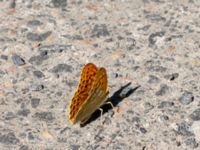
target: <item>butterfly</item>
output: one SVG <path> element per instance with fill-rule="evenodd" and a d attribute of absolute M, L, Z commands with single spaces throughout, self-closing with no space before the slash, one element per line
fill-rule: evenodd
<path fill-rule="evenodd" d="M 71 124 L 75 124 L 75 123 L 79 122 L 83 124 L 90 118 L 92 114 L 104 104 L 109 93 L 108 88 L 108 84 L 106 70 L 104 67 L 98 68 L 92 63 L 87 63 L 82 70 L 81 75 L 80 81 L 77 89 L 75 92 L 74 96 L 69 107 L 69 119 Z"/>

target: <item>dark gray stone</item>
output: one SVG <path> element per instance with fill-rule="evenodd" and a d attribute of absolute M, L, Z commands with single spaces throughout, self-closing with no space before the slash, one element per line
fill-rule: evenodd
<path fill-rule="evenodd" d="M 145 17 L 153 21 L 166 21 L 166 18 L 161 16 L 160 14 L 148 14 L 150 15 L 146 15 Z"/>
<path fill-rule="evenodd" d="M 10 3 L 9 7 L 12 9 L 14 9 L 16 6 L 16 0 L 12 0 Z"/>
<path fill-rule="evenodd" d="M 134 48 L 136 45 L 136 40 L 132 38 L 127 38 L 126 41 L 126 46 L 128 50 L 130 50 L 134 49 Z"/>
<path fill-rule="evenodd" d="M 162 101 L 158 107 L 159 108 L 163 108 L 170 107 L 174 106 L 174 102 L 164 101 Z"/>
<path fill-rule="evenodd" d="M 37 118 L 44 121 L 50 121 L 51 122 L 55 119 L 52 113 L 53 112 L 38 112 L 34 114 L 34 118 Z"/>
<path fill-rule="evenodd" d="M 51 71 L 51 72 L 55 73 L 66 72 L 72 72 L 72 66 L 71 66 L 67 64 L 58 64 L 58 65 L 52 68 Z"/>
<path fill-rule="evenodd" d="M 0 58 L 4 60 L 8 60 L 8 56 L 4 55 L 3 56 L 2 54 Z"/>
<path fill-rule="evenodd" d="M 147 113 L 155 107 L 151 104 L 152 103 L 147 102 L 144 104 L 145 112 L 146 113 Z"/>
<path fill-rule="evenodd" d="M 83 40 L 83 37 L 80 35 L 73 35 L 72 38 L 74 40 Z"/>
<path fill-rule="evenodd" d="M 29 150 L 29 147 L 27 145 L 23 145 L 18 149 L 21 150 Z"/>
<path fill-rule="evenodd" d="M 137 116 L 135 116 L 130 120 L 134 123 L 139 124 L 141 122 L 141 118 Z"/>
<path fill-rule="evenodd" d="M 149 78 L 148 83 L 153 84 L 159 83 L 160 81 L 161 80 L 157 77 L 153 75 L 149 75 Z"/>
<path fill-rule="evenodd" d="M 167 68 L 162 66 L 157 65 L 153 65 L 148 67 L 147 66 L 147 70 L 153 72 L 164 72 L 168 69 Z"/>
<path fill-rule="evenodd" d="M 20 106 L 21 109 L 25 109 L 26 105 L 23 101 Z"/>
<path fill-rule="evenodd" d="M 51 0 L 52 3 L 55 8 L 62 8 L 67 6 L 67 0 Z"/>
<path fill-rule="evenodd" d="M 0 69 L 0 77 L 3 77 L 6 73 Z"/>
<path fill-rule="evenodd" d="M 182 103 L 180 104 L 187 105 L 194 101 L 194 97 L 192 93 L 187 91 L 185 91 L 179 99 L 179 101 Z"/>
<path fill-rule="evenodd" d="M 162 96 L 166 94 L 169 89 L 169 87 L 165 84 L 161 84 L 160 86 L 160 90 L 155 93 L 157 96 Z"/>
<path fill-rule="evenodd" d="M 27 26 L 33 27 L 34 26 L 39 26 L 43 24 L 38 20 L 30 20 L 29 22 L 28 20 Z"/>
<path fill-rule="evenodd" d="M 71 145 L 71 150 L 79 150 L 80 149 L 80 145 Z"/>
<path fill-rule="evenodd" d="M 71 129 L 68 127 L 66 127 L 60 131 L 60 134 L 62 134 L 66 131 Z"/>
<path fill-rule="evenodd" d="M 179 124 L 178 125 L 177 133 L 183 136 L 191 136 L 195 134 L 192 133 L 191 126 L 190 124 L 186 122 L 183 122 Z"/>
<path fill-rule="evenodd" d="M 39 104 L 40 103 L 40 99 L 38 98 L 32 98 L 31 100 L 31 104 L 32 108 L 36 108 Z"/>
<path fill-rule="evenodd" d="M 162 121 L 166 121 L 170 119 L 169 118 L 167 115 L 161 115 L 160 118 Z"/>
<path fill-rule="evenodd" d="M 28 109 L 21 109 L 23 110 L 19 110 L 17 113 L 17 115 L 23 116 L 26 117 L 30 114 L 30 110 Z"/>
<path fill-rule="evenodd" d="M 195 121 L 199 121 L 200 119 L 200 108 L 198 108 L 191 113 L 193 114 L 190 114 L 190 118 Z"/>
<path fill-rule="evenodd" d="M 5 116 L 6 121 L 7 120 L 11 120 L 17 117 L 16 116 L 13 112 L 7 112 Z"/>
<path fill-rule="evenodd" d="M 68 139 L 63 137 L 58 137 L 57 142 L 62 143 L 67 143 L 68 141 Z"/>
<path fill-rule="evenodd" d="M 149 36 L 149 46 L 155 45 L 156 41 L 157 41 L 157 37 L 163 37 L 165 34 L 165 32 L 163 31 L 159 32 L 153 33 Z"/>
<path fill-rule="evenodd" d="M 179 74 L 178 73 L 174 73 L 172 74 L 171 74 L 164 76 L 165 78 L 171 80 L 172 81 L 176 79 L 177 77 L 178 79 Z"/>
<path fill-rule="evenodd" d="M 173 35 L 171 36 L 166 38 L 165 41 L 168 42 L 174 40 L 172 39 L 182 38 L 184 36 L 182 35 Z M 167 25 L 167 24 L 166 23 L 166 25 Z"/>
<path fill-rule="evenodd" d="M 103 140 L 103 137 L 99 135 L 97 135 L 94 137 L 95 141 L 96 143 L 97 141 L 97 143 Z"/>
<path fill-rule="evenodd" d="M 73 45 L 66 45 L 58 44 L 55 44 L 51 45 L 43 45 L 39 47 L 39 51 L 45 51 L 51 53 L 57 53 L 66 52 L 66 50 L 71 50 L 72 46 Z"/>
<path fill-rule="evenodd" d="M 12 56 L 12 60 L 15 65 L 20 66 L 24 65 L 25 63 L 24 59 L 19 56 L 20 55 L 14 54 Z"/>
<path fill-rule="evenodd" d="M 44 52 L 39 55 L 37 56 L 32 56 L 29 60 L 30 63 L 34 65 L 40 65 L 44 62 L 43 61 L 49 58 L 47 54 L 45 56 Z"/>
<path fill-rule="evenodd" d="M 37 41 L 42 41 L 46 40 L 46 38 L 50 36 L 52 33 L 51 31 L 47 31 L 47 32 L 40 34 L 29 32 L 27 34 L 27 39 L 34 42 Z"/>
<path fill-rule="evenodd" d="M 106 25 L 104 24 L 100 24 L 102 25 L 95 25 L 92 31 L 92 36 L 90 37 L 98 37 L 98 38 L 102 36 L 104 37 L 105 36 L 109 36 L 110 34 L 108 30 Z"/>
<path fill-rule="evenodd" d="M 33 140 L 34 138 L 33 134 L 30 132 L 28 134 L 28 138 L 29 140 Z"/>
<path fill-rule="evenodd" d="M 63 92 L 62 94 L 62 91 L 58 91 L 57 93 L 56 91 L 56 96 L 60 96 L 58 97 L 62 96 Z"/>
<path fill-rule="evenodd" d="M 30 86 L 30 90 L 33 91 L 40 91 L 44 89 L 44 85 L 40 84 L 33 84 Z"/>
<path fill-rule="evenodd" d="M 44 76 L 44 74 L 40 71 L 33 71 L 33 75 L 37 77 L 38 78 L 43 78 Z"/>
<path fill-rule="evenodd" d="M 18 143 L 19 143 L 19 139 L 17 138 L 16 137 L 14 133 L 12 132 L 5 134 L 1 134 L 0 132 L 0 143 L 8 145 L 14 145 Z"/>
<path fill-rule="evenodd" d="M 145 134 L 147 131 L 145 128 L 141 127 L 140 129 L 141 133 Z"/>
<path fill-rule="evenodd" d="M 48 56 L 48 51 L 46 50 L 44 50 L 40 52 L 40 56 L 43 57 L 43 58 Z"/>
<path fill-rule="evenodd" d="M 150 25 L 146 25 L 140 28 L 138 28 L 138 30 L 142 30 L 145 31 L 150 30 L 148 29 L 152 26 Z"/>
<path fill-rule="evenodd" d="M 198 147 L 199 145 L 194 137 L 190 137 L 192 138 L 189 138 L 184 141 L 186 145 L 193 149 Z"/>

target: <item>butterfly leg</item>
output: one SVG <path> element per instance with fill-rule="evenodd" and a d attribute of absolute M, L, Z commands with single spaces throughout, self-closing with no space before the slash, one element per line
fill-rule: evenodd
<path fill-rule="evenodd" d="M 113 106 L 112 102 L 108 101 L 110 102 L 106 102 L 105 104 L 110 104 L 113 110 L 114 110 L 114 104 Z"/>
<path fill-rule="evenodd" d="M 119 112 L 120 107 L 118 106 L 113 107 L 115 106 L 112 104 L 113 103 L 109 101 L 104 104 L 110 104 L 114 112 L 115 114 L 115 112 Z"/>
<path fill-rule="evenodd" d="M 101 119 L 100 117 L 101 121 L 101 126 L 103 126 L 103 122 L 102 118 L 103 114 L 103 109 L 102 108 L 98 108 L 99 111 L 100 109 L 101 115 Z"/>

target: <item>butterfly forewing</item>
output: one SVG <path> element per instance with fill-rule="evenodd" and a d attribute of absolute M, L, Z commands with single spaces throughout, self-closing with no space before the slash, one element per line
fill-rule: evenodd
<path fill-rule="evenodd" d="M 82 108 L 79 111 L 76 117 L 76 121 L 86 122 L 85 121 L 90 117 L 92 113 L 96 110 L 102 105 L 103 105 L 106 100 L 106 98 L 108 94 L 108 90 L 107 79 L 106 70 L 104 68 L 100 68 L 97 72 L 91 89 L 89 93 L 89 95 L 87 99 L 84 103 Z"/>
<path fill-rule="evenodd" d="M 76 117 L 79 112 L 79 111 L 82 107 L 84 103 L 87 99 L 89 95 L 91 90 L 94 83 L 94 82 L 98 69 L 94 64 L 90 63 L 86 65 L 85 65 L 81 73 L 81 78 L 77 89 L 75 93 L 73 98 L 72 99 L 70 106 L 70 110 L 69 117 L 70 121 L 72 124 L 76 123 Z"/>

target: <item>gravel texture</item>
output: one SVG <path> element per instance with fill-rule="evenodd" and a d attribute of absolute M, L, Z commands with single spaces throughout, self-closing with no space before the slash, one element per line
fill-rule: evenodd
<path fill-rule="evenodd" d="M 112 150 L 200 150 L 200 25 L 200 1 L 196 0 L 95 0 L 91 1 L 85 0 L 29 0 L 25 1 L 19 0 L 0 0 L 0 106 L 0 150 L 33 150 L 37 149 L 48 150 L 97 150 L 107 149 Z M 90 62 L 106 68 L 109 82 L 109 98 L 115 107 L 113 110 L 109 105 L 103 106 L 104 112 L 102 119 L 104 123 L 101 127 L 100 111 L 95 112 L 91 119 L 85 126 L 75 125 L 70 125 L 68 118 L 68 108 L 75 89 L 79 81 L 80 72 L 83 66 Z"/>

